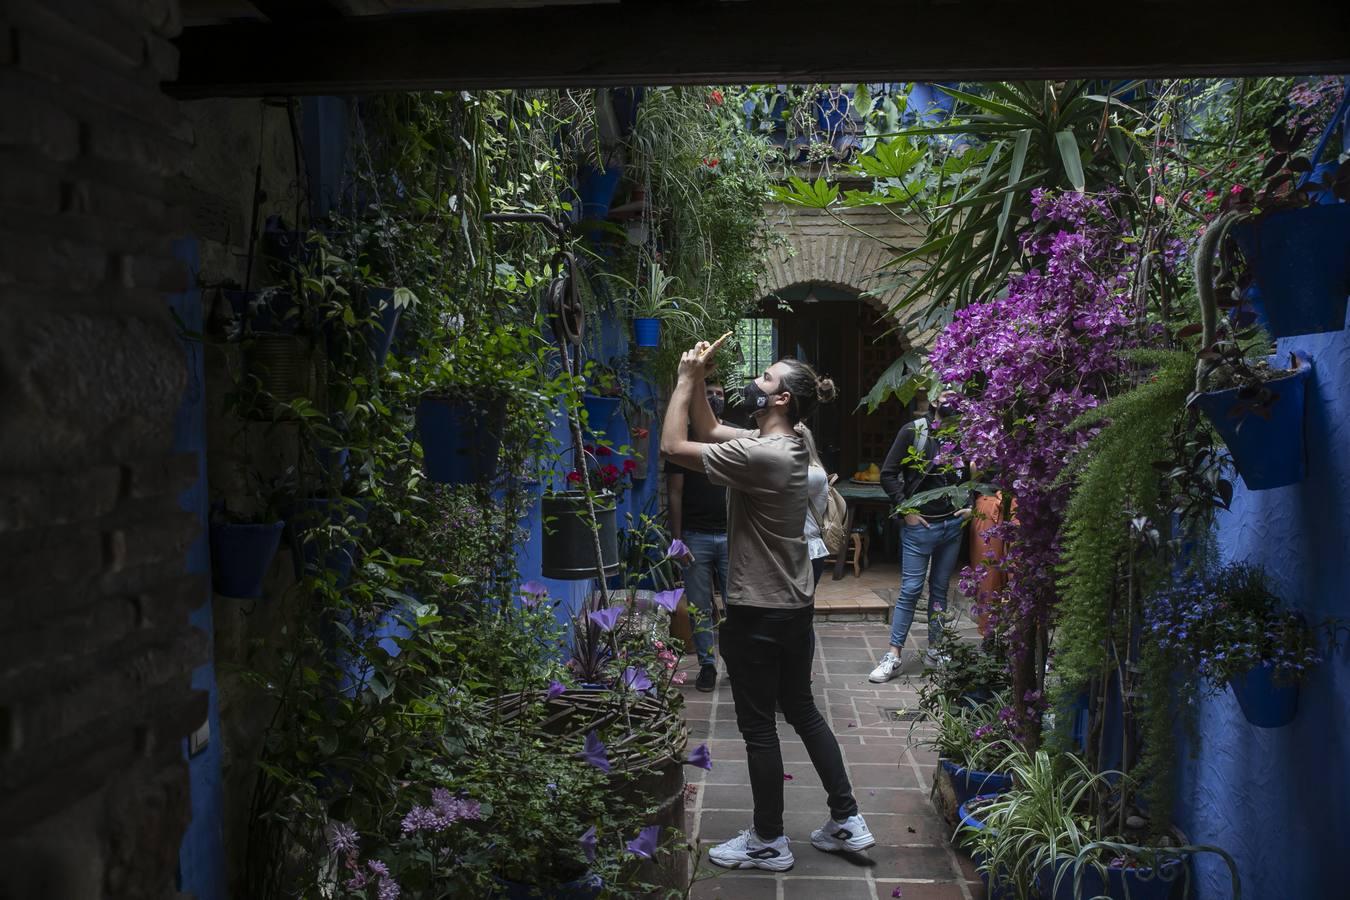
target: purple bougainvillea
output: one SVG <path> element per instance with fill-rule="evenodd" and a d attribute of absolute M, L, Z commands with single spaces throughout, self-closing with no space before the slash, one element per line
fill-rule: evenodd
<path fill-rule="evenodd" d="M 1097 405 L 1124 373 L 1124 351 L 1135 343 L 1136 303 L 1129 288 L 1137 254 L 1107 198 L 1075 193 L 1057 194 L 1033 191 L 1033 227 L 1021 240 L 1029 260 L 1027 271 L 1011 278 L 1003 295 L 961 309 L 934 343 L 930 360 L 944 384 L 964 386 L 967 393 L 955 443 L 943 442 L 939 459 L 967 462 L 980 480 L 993 482 L 1016 501 L 1015 518 L 993 526 L 987 534 L 1005 540 L 1005 557 L 963 570 L 962 589 L 972 594 L 991 569 L 1007 576 L 1002 587 L 980 597 L 980 606 L 1017 655 L 1027 652 L 1025 636 L 1051 621 L 1056 600 L 1056 570 L 1060 560 L 1059 528 L 1071 486 L 1057 481 L 1061 472 L 1096 429 L 1071 430 L 1066 426 Z M 1034 705 L 1019 705 L 1019 717 L 1038 715 Z"/>

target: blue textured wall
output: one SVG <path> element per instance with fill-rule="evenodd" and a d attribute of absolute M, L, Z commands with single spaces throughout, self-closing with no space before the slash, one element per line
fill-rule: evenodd
<path fill-rule="evenodd" d="M 517 567 L 522 580 L 537 579 L 548 585 L 552 597 L 566 600 L 555 609 L 560 622 L 567 624 L 584 599 L 592 581 L 564 581 L 542 578 L 542 517 L 537 502 L 522 525 L 529 533 L 528 539 L 517 547 Z M 656 513 L 661 507 L 661 500 L 657 496 L 659 488 L 659 423 L 654 417 L 647 441 L 648 477 L 634 482 L 618 509 L 618 526 L 624 529 L 630 515 L 635 521 L 642 512 Z M 606 362 L 629 353 L 628 333 L 613 310 L 605 310 L 597 321 L 590 321 L 581 359 Z M 629 387 L 631 398 L 655 417 L 657 410 L 657 390 L 642 374 L 640 365 L 633 364 L 634 378 Z M 622 414 L 615 414 L 607 439 L 616 447 L 633 444 L 628 422 Z M 561 403 L 551 435 L 560 451 L 571 447 L 572 439 Z M 570 454 L 563 453 L 560 469 L 535 489 L 538 496 L 546 489 L 562 489 L 565 472 L 571 461 Z"/>
<path fill-rule="evenodd" d="M 204 593 L 201 606 L 191 613 L 190 622 L 207 636 L 210 655 L 206 664 L 193 671 L 192 688 L 207 691 L 210 741 L 202 751 L 189 758 L 191 819 L 179 850 L 179 890 L 202 900 L 224 900 L 226 884 L 222 826 L 223 798 L 219 710 L 214 663 L 212 596 L 209 587 Z M 180 497 L 181 508 L 198 513 L 200 529 L 197 537 L 188 548 L 184 571 L 191 573 L 210 573 L 210 561 L 207 521 L 208 489 L 206 470 L 205 375 L 202 341 L 186 338 L 180 340 L 187 358 L 188 383 L 175 420 L 174 451 L 197 453 L 199 480 Z M 202 301 L 196 283 L 200 266 L 196 241 L 185 240 L 174 243 L 175 256 L 188 264 L 190 290 L 170 297 L 170 305 L 185 330 L 199 334 L 203 326 Z M 185 756 L 189 748 L 184 740 Z"/>
<path fill-rule="evenodd" d="M 1194 843 L 1220 845 L 1237 859 L 1245 899 L 1350 897 L 1344 872 L 1350 843 L 1344 823 L 1350 790 L 1350 649 L 1331 655 L 1303 685 L 1297 718 L 1287 728 L 1263 729 L 1247 724 L 1230 690 L 1203 703 L 1199 713 L 1200 744 L 1197 759 L 1180 756 L 1178 820 Z M 1222 560 L 1259 562 L 1267 568 L 1288 603 L 1314 620 L 1330 616 L 1350 617 L 1350 391 L 1350 330 L 1280 340 L 1281 351 L 1294 349 L 1314 357 L 1314 381 L 1308 400 L 1309 475 L 1300 485 L 1252 493 L 1239 486 L 1231 512 L 1219 514 L 1218 539 Z M 1214 858 L 1198 863 L 1201 900 L 1231 897 L 1229 878 Z"/>

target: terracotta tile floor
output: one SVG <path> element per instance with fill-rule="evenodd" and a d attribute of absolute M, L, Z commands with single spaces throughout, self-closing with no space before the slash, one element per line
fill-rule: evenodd
<path fill-rule="evenodd" d="M 966 861 L 949 846 L 950 832 L 927 799 L 936 757 L 922 748 L 907 746 L 911 723 L 893 720 L 885 710 L 914 708 L 927 632 L 920 620 L 911 631 L 901 676 L 882 686 L 869 683 L 867 675 L 888 644 L 889 627 L 880 621 L 824 621 L 817 625 L 818 648 L 812 681 L 818 704 L 838 737 L 861 809 L 879 843 L 865 853 L 849 856 L 823 853 L 810 846 L 809 834 L 826 815 L 825 797 L 802 744 L 781 718 L 779 730 L 787 773 L 785 823 L 796 861 L 793 871 L 775 874 L 757 870 L 723 870 L 702 860 L 692 897 L 737 900 L 809 898 L 891 898 L 898 887 L 905 900 L 979 900 L 985 893 Z M 723 676 L 715 692 L 703 695 L 692 688 L 698 670 L 692 655 L 681 662 L 689 674 L 685 692 L 692 744 L 707 741 L 715 764 L 711 772 L 685 767 L 696 790 L 688 809 L 689 834 L 705 850 L 751 825 L 752 805 L 742 742 L 736 729 L 730 687 Z M 876 585 L 892 589 L 899 578 L 893 567 L 878 567 L 855 579 L 851 573 L 839 582 L 823 579 L 817 601 L 819 613 Z M 973 635 L 969 621 L 963 616 L 958 628 Z"/>

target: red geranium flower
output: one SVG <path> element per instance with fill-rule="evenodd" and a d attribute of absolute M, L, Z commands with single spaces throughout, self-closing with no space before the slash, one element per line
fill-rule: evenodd
<path fill-rule="evenodd" d="M 623 472 L 626 474 L 630 474 L 636 471 L 637 465 L 635 461 L 630 459 L 624 461 L 623 466 Z"/>
<path fill-rule="evenodd" d="M 709 99 L 713 105 L 721 106 L 724 101 L 724 95 L 722 91 L 718 89 L 715 89 L 710 92 Z"/>
<path fill-rule="evenodd" d="M 575 484 L 579 484 L 583 481 L 583 477 L 581 473 L 576 471 L 572 471 L 567 474 L 566 479 L 568 483 Z"/>
<path fill-rule="evenodd" d="M 612 455 L 612 448 L 605 446 L 600 446 L 595 450 L 595 454 L 600 457 L 607 457 Z"/>

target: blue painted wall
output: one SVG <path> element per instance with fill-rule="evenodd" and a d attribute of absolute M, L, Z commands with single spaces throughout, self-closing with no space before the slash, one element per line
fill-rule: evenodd
<path fill-rule="evenodd" d="M 657 496 L 659 489 L 659 422 L 655 420 L 658 399 L 656 387 L 643 376 L 640 364 L 634 364 L 633 379 L 629 386 L 630 396 L 654 417 L 646 443 L 648 478 L 635 481 L 618 508 L 618 527 L 624 528 L 630 515 L 635 521 L 643 511 L 654 513 L 660 510 L 663 501 Z M 552 597 L 564 600 L 555 610 L 560 622 L 566 626 L 579 608 L 593 582 L 589 581 L 561 581 L 542 577 L 542 517 L 537 501 L 523 525 L 530 537 L 517 547 L 517 567 L 522 580 L 536 579 L 548 585 Z M 591 319 L 581 359 L 606 362 L 629 353 L 629 338 L 626 326 L 613 310 L 605 310 L 597 320 Z M 533 488 L 538 497 L 546 489 L 561 490 L 571 461 L 570 453 L 562 452 L 573 445 L 565 410 L 561 404 L 550 436 L 562 455 L 559 471 L 545 476 L 543 483 Z M 606 437 L 615 448 L 634 444 L 628 421 L 622 414 L 615 414 Z"/>
<path fill-rule="evenodd" d="M 1303 684 L 1297 718 L 1287 728 L 1263 729 L 1247 724 L 1230 690 L 1203 703 L 1199 711 L 1200 744 L 1196 759 L 1180 754 L 1178 821 L 1194 843 L 1220 845 L 1237 859 L 1245 898 L 1324 898 L 1350 896 L 1343 868 L 1350 843 L 1344 822 L 1346 802 L 1350 800 L 1350 648 L 1331 655 Z M 1314 383 L 1308 401 L 1309 476 L 1300 485 L 1252 493 L 1239 486 L 1230 512 L 1218 514 L 1219 553 L 1224 561 L 1251 561 L 1265 566 L 1289 604 L 1314 620 L 1330 616 L 1350 617 L 1350 407 L 1350 330 L 1280 340 L 1281 351 L 1296 350 L 1314 357 Z M 1231 897 L 1228 877 L 1217 859 L 1199 861 L 1200 900 Z"/>
<path fill-rule="evenodd" d="M 208 583 L 200 606 L 190 614 L 190 622 L 208 637 L 208 661 L 192 672 L 192 688 L 207 692 L 210 741 L 196 756 L 189 756 L 187 739 L 182 747 L 189 764 L 191 818 L 179 851 L 179 890 L 200 900 L 224 900 L 226 883 L 222 825 L 223 801 L 219 708 L 215 677 L 212 596 Z M 210 573 L 208 514 L 209 495 L 206 470 L 205 371 L 202 342 L 189 338 L 181 338 L 188 369 L 188 384 L 175 419 L 174 451 L 197 454 L 198 481 L 180 497 L 180 508 L 197 513 L 200 531 L 188 549 L 185 565 L 188 574 Z M 174 255 L 188 264 L 190 289 L 169 298 L 170 306 L 187 332 L 200 334 L 203 326 L 202 302 L 196 283 L 200 265 L 197 242 L 185 239 L 174 244 Z"/>

